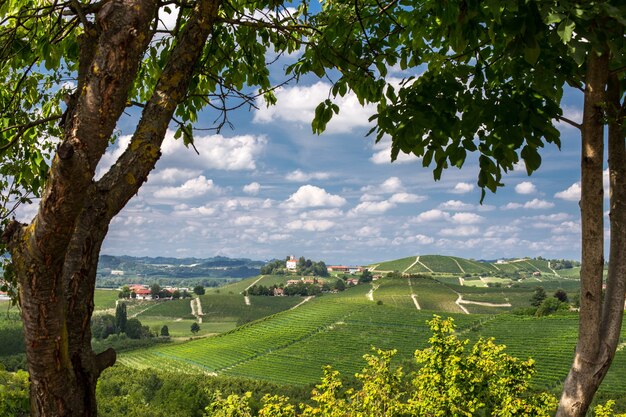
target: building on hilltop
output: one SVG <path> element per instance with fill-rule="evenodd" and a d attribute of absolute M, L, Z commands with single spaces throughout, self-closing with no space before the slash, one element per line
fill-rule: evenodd
<path fill-rule="evenodd" d="M 293 255 L 286 261 L 286 269 L 289 270 L 295 271 L 297 267 L 297 261 Z"/>

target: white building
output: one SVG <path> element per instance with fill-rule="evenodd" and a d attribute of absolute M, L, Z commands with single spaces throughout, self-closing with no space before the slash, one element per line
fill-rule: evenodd
<path fill-rule="evenodd" d="M 289 270 L 296 270 L 297 266 L 297 262 L 294 256 L 292 255 L 289 260 L 286 261 L 286 268 Z"/>

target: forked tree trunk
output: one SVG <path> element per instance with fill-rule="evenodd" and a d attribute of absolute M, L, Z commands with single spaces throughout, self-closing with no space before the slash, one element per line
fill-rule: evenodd
<path fill-rule="evenodd" d="M 221 0 L 199 0 L 178 39 L 147 103 L 128 147 L 113 167 L 98 181 L 93 180 L 96 167 L 107 147 L 109 139 L 126 103 L 142 57 L 153 34 L 151 27 L 156 20 L 157 4 L 156 0 L 111 0 L 103 5 L 98 13 L 94 27 L 86 31 L 81 48 L 76 101 L 68 108 L 64 139 L 53 161 L 37 216 L 29 225 L 12 222 L 2 235 L 10 251 L 18 283 L 31 385 L 31 415 L 39 417 L 88 417 L 97 415 L 95 395 L 96 383 L 101 371 L 115 362 L 115 352 L 108 350 L 97 356 L 92 350 L 90 324 L 98 256 L 111 220 L 137 192 L 160 157 L 160 148 L 169 123 L 178 104 L 183 100 L 195 68 L 210 34 L 221 4 Z"/>
<path fill-rule="evenodd" d="M 581 183 L 582 264 L 581 273 L 581 297 L 579 335 L 572 367 L 564 383 L 557 416 L 564 417 L 585 416 L 596 392 L 607 372 L 615 354 L 619 339 L 624 308 L 624 299 L 626 272 L 626 184 L 626 153 L 624 148 L 623 117 L 620 110 L 620 95 L 616 77 L 610 74 L 608 53 L 600 54 L 592 50 L 587 63 L 587 72 L 582 130 Z M 610 222 L 611 234 L 608 278 L 604 298 L 602 293 L 604 262 L 604 225 L 603 168 L 605 119 L 609 116 L 609 163 L 611 195 L 610 202 Z"/>

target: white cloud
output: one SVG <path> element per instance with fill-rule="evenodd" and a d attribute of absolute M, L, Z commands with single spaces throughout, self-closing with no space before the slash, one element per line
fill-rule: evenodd
<path fill-rule="evenodd" d="M 474 185 L 470 183 L 462 182 L 460 182 L 455 185 L 454 189 L 450 191 L 451 193 L 458 194 L 463 194 L 468 193 L 474 190 Z"/>
<path fill-rule="evenodd" d="M 556 193 L 553 197 L 568 201 L 579 201 L 581 197 L 581 187 L 580 182 L 576 182 L 569 187 L 565 190 Z"/>
<path fill-rule="evenodd" d="M 534 199 L 529 201 L 523 204 L 519 203 L 508 203 L 500 208 L 504 210 L 509 210 L 522 208 L 529 209 L 545 209 L 554 207 L 554 203 L 543 200 L 538 199 Z"/>
<path fill-rule="evenodd" d="M 310 126 L 315 114 L 315 109 L 317 105 L 327 99 L 331 88 L 330 84 L 320 81 L 310 86 L 299 86 L 280 88 L 275 91 L 277 99 L 276 105 L 261 108 L 255 112 L 253 121 L 259 123 L 268 123 L 277 120 Z M 337 97 L 334 101 L 340 108 L 339 114 L 335 114 L 325 130 L 330 133 L 347 133 L 356 128 L 365 127 L 370 124 L 368 120 L 371 115 L 375 113 L 375 105 L 361 106 L 353 93 L 349 93 L 343 97 Z"/>
<path fill-rule="evenodd" d="M 453 214 L 451 218 L 452 222 L 459 224 L 476 224 L 480 223 L 484 221 L 483 217 L 474 213 L 462 212 Z"/>
<path fill-rule="evenodd" d="M 255 195 L 259 192 L 261 187 L 259 183 L 257 182 L 253 182 L 249 184 L 248 184 L 243 187 L 243 192 L 251 195 Z"/>
<path fill-rule="evenodd" d="M 289 181 L 298 182 L 307 182 L 313 180 L 324 180 L 330 178 L 330 174 L 326 172 L 319 172 L 305 173 L 298 169 L 287 174 L 285 178 Z"/>
<path fill-rule="evenodd" d="M 414 244 L 423 245 L 428 245 L 433 244 L 435 240 L 431 237 L 422 234 L 419 234 L 406 237 L 401 237 L 399 236 L 393 239 L 392 244 L 397 246 L 398 245 Z"/>
<path fill-rule="evenodd" d="M 470 210 L 475 208 L 472 204 L 465 203 L 461 201 L 457 200 L 449 200 L 439 205 L 439 208 L 443 210 Z"/>
<path fill-rule="evenodd" d="M 397 203 L 401 204 L 406 203 L 417 203 L 426 200 L 425 196 L 401 192 L 403 193 L 399 193 L 393 194 L 389 200 L 392 203 Z"/>
<path fill-rule="evenodd" d="M 246 135 L 227 137 L 221 135 L 195 136 L 194 143 L 199 155 L 192 150 L 185 147 L 182 140 L 174 140 L 172 131 L 168 131 L 162 147 L 163 156 L 159 164 L 168 165 L 187 166 L 192 165 L 205 169 L 218 169 L 231 171 L 238 170 L 256 170 L 255 158 L 262 152 L 268 140 L 263 136 Z"/>
<path fill-rule="evenodd" d="M 528 181 L 525 181 L 520 183 L 515 186 L 515 192 L 519 194 L 525 194 L 523 195 L 536 193 L 537 190 L 535 186 L 532 182 Z"/>
<path fill-rule="evenodd" d="M 334 222 L 327 220 L 305 220 L 307 221 L 299 220 L 295 220 L 288 223 L 286 228 L 293 230 L 318 231 L 325 231 L 333 227 L 335 224 Z"/>
<path fill-rule="evenodd" d="M 201 196 L 210 192 L 215 193 L 220 193 L 220 188 L 214 185 L 213 180 L 209 179 L 202 175 L 194 179 L 190 179 L 180 186 L 176 187 L 166 187 L 159 189 L 154 192 L 154 197 L 168 199 L 186 199 Z"/>
<path fill-rule="evenodd" d="M 370 158 L 370 161 L 377 165 L 384 164 L 391 164 L 391 151 L 392 141 L 390 137 L 386 136 L 378 142 L 374 143 L 372 147 L 375 152 Z M 421 159 L 412 154 L 408 154 L 401 151 L 398 154 L 396 160 L 392 163 L 397 164 L 415 162 Z"/>
<path fill-rule="evenodd" d="M 528 217 L 524 217 L 523 219 L 530 220 L 542 221 L 551 222 L 560 222 L 568 219 L 571 218 L 571 215 L 561 212 L 562 213 L 557 213 L 546 215 L 540 215 Z"/>
<path fill-rule="evenodd" d="M 581 229 L 580 223 L 572 221 L 566 221 L 568 222 L 563 222 L 557 226 L 552 229 L 552 233 L 559 234 L 576 234 L 580 233 Z"/>
<path fill-rule="evenodd" d="M 330 194 L 323 189 L 312 185 L 303 185 L 283 203 L 288 208 L 296 209 L 312 207 L 321 207 L 325 206 L 334 207 L 339 207 L 345 204 L 346 200 L 340 196 Z"/>
<path fill-rule="evenodd" d="M 496 226 L 490 226 L 483 235 L 488 238 L 492 237 L 503 236 L 507 236 L 514 235 L 521 230 L 519 227 L 510 225 L 500 225 Z"/>
<path fill-rule="evenodd" d="M 385 212 L 395 207 L 395 204 L 388 201 L 372 202 L 366 202 L 359 203 L 354 209 L 351 210 L 351 215 L 368 214 L 380 214 Z"/>
<path fill-rule="evenodd" d="M 384 199 L 382 196 L 373 194 L 365 193 L 360 197 L 360 201 L 380 201 Z"/>
<path fill-rule="evenodd" d="M 412 222 L 421 223 L 438 221 L 445 220 L 450 220 L 450 214 L 444 211 L 436 209 L 432 209 L 421 213 L 417 216 L 411 219 Z"/>
<path fill-rule="evenodd" d="M 168 184 L 172 184 L 187 180 L 198 176 L 203 172 L 200 170 L 195 170 L 180 168 L 165 168 L 163 169 L 156 169 L 149 174 L 148 181 L 149 185 Z"/>
<path fill-rule="evenodd" d="M 544 200 L 536 199 L 532 199 L 534 200 L 529 201 L 524 204 L 524 208 L 529 209 L 545 209 L 554 207 L 554 203 L 549 202 Z"/>
<path fill-rule="evenodd" d="M 313 210 L 306 212 L 301 213 L 299 217 L 303 219 L 309 219 L 332 218 L 337 218 L 343 216 L 343 210 L 336 208 L 332 209 L 327 209 Z"/>
<path fill-rule="evenodd" d="M 359 237 L 373 237 L 380 236 L 380 232 L 381 234 L 380 228 L 376 227 L 369 226 L 365 226 L 355 231 L 355 235 Z"/>
<path fill-rule="evenodd" d="M 398 177 L 390 177 L 378 186 L 371 185 L 360 188 L 362 189 L 360 190 L 366 193 L 377 194 L 386 194 L 397 193 L 403 191 L 404 189 L 402 182 Z"/>
<path fill-rule="evenodd" d="M 205 205 L 198 207 L 190 207 L 185 204 L 181 204 L 174 207 L 174 211 L 173 214 L 177 216 L 191 217 L 204 216 L 213 216 L 216 212 L 216 208 L 211 205 Z"/>
<path fill-rule="evenodd" d="M 505 205 L 501 207 L 501 209 L 506 210 L 518 209 L 523 207 L 523 204 L 510 202 Z"/>
<path fill-rule="evenodd" d="M 447 228 L 441 229 L 439 233 L 441 236 L 456 237 L 464 237 L 476 235 L 480 232 L 479 228 L 475 226 L 460 226 L 455 228 Z"/>

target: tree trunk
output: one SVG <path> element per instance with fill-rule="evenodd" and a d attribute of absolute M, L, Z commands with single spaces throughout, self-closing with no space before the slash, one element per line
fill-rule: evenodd
<path fill-rule="evenodd" d="M 619 101 L 619 88 L 614 77 L 610 78 L 608 53 L 600 54 L 592 50 L 587 63 L 587 72 L 582 130 L 581 183 L 582 264 L 581 273 L 581 298 L 579 335 L 573 364 L 565 381 L 557 415 L 558 417 L 585 416 L 593 398 L 613 359 L 619 339 L 624 308 L 624 281 L 626 274 L 626 260 L 623 255 L 626 245 L 626 231 L 625 227 L 626 213 L 626 153 L 624 149 L 624 135 L 621 130 L 622 119 L 618 117 Z M 611 232 L 609 272 L 604 300 L 602 291 L 604 263 L 603 188 L 603 165 L 605 112 L 613 115 L 609 131 L 609 166 L 611 182 L 610 221 Z M 616 111 L 610 111 L 611 105 Z"/>
<path fill-rule="evenodd" d="M 107 147 L 114 128 L 125 106 L 143 55 L 153 34 L 151 27 L 156 18 L 157 4 L 156 0 L 111 0 L 103 5 L 96 17 L 94 27 L 87 30 L 81 48 L 81 61 L 79 66 L 77 96 L 68 108 L 64 138 L 53 161 L 37 215 L 29 225 L 12 222 L 2 235 L 10 251 L 18 283 L 31 387 L 31 415 L 39 417 L 88 417 L 97 415 L 95 395 L 96 382 L 101 372 L 115 362 L 115 352 L 110 349 L 96 356 L 91 348 L 91 321 L 98 255 L 111 220 L 137 192 L 160 157 L 160 147 L 176 107 L 182 101 L 217 16 L 221 0 L 204 0 L 197 2 L 191 17 L 180 34 L 150 99 L 146 105 L 130 144 L 118 161 L 100 181 L 94 181 L 95 168 Z"/>

